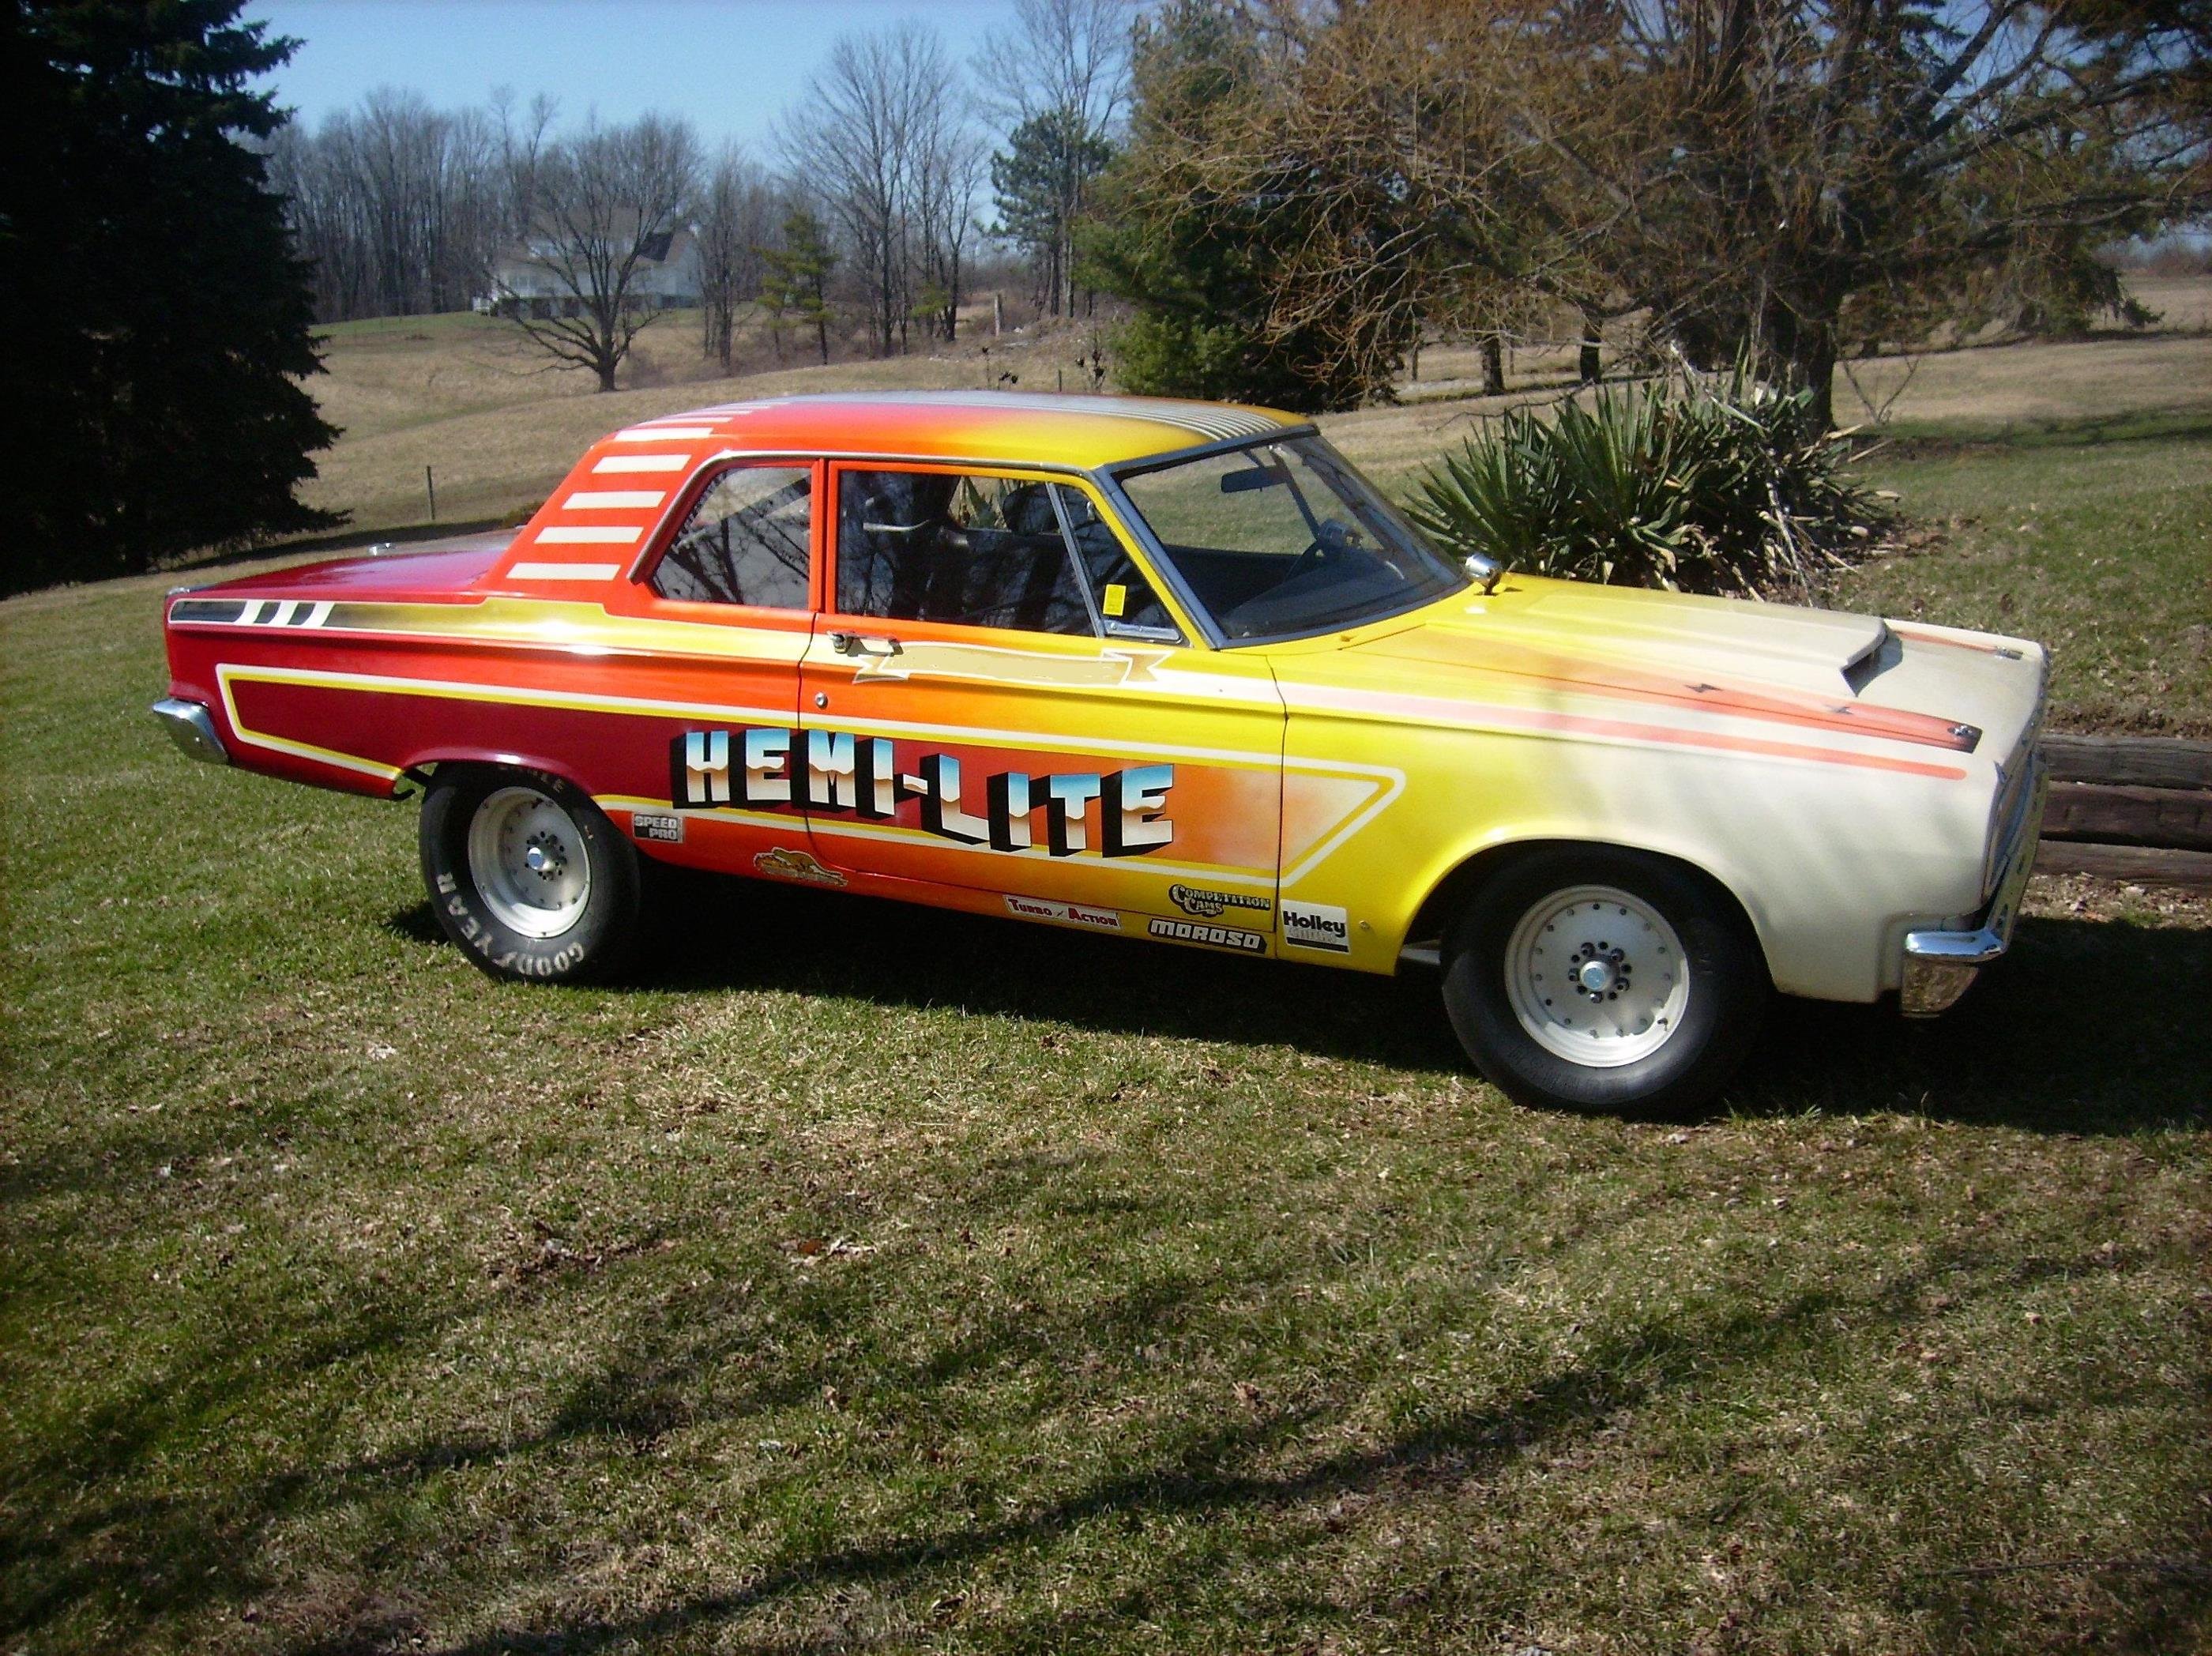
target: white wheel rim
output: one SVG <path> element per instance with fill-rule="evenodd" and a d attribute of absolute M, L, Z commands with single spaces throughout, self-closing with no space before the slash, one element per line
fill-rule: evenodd
<path fill-rule="evenodd" d="M 1678 934 L 1662 914 L 1633 894 L 1607 886 L 1584 886 L 1553 892 L 1529 907 L 1516 927 L 1505 950 L 1504 970 L 1509 997 L 1522 1028 L 1546 1050 L 1577 1065 L 1610 1068 L 1634 1062 L 1660 1050 L 1678 1031 L 1689 1000 L 1692 977 Z"/>
<path fill-rule="evenodd" d="M 546 940 L 566 932 L 580 920 L 591 894 L 591 871 L 584 840 L 573 819 L 557 801 L 532 788 L 509 787 L 495 790 L 479 804 L 469 826 L 467 853 L 471 880 L 487 908 L 501 924 L 526 937 Z"/>

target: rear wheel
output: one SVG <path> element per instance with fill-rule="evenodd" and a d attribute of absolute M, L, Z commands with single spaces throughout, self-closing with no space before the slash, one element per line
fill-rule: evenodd
<path fill-rule="evenodd" d="M 537 771 L 466 768 L 438 773 L 425 800 L 421 821 L 421 861 L 434 911 L 442 928 L 479 968 L 497 978 L 539 982 L 580 981 L 605 977 L 619 968 L 635 937 L 641 901 L 636 853 L 586 795 L 559 778 Z"/>
<path fill-rule="evenodd" d="M 1613 848 L 1562 846 L 1526 855 L 1488 881 L 1468 905 L 1447 941 L 1443 993 L 1448 1014 L 1464 1048 L 1486 1075 L 1517 1101 L 1537 1106 L 1661 1115 L 1686 1111 L 1706 1102 L 1732 1074 L 1753 1041 L 1771 987 L 1757 941 L 1732 903 L 1705 877 L 1658 856 Z"/>

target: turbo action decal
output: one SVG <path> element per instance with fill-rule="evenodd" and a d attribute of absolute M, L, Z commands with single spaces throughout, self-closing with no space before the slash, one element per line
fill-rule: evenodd
<path fill-rule="evenodd" d="M 1121 916 L 1116 911 L 1074 904 L 1008 894 L 1002 899 L 1008 913 L 1018 917 L 1064 923 L 1098 931 L 1120 932 L 1122 928 Z"/>
<path fill-rule="evenodd" d="M 1094 850 L 1109 858 L 1146 855 L 1172 843 L 1175 824 L 1163 813 L 1176 776 L 1173 764 L 1146 764 L 1109 772 L 1090 771 L 1037 775 L 1012 770 L 968 777 L 957 756 L 939 752 L 909 754 L 908 770 L 893 740 L 824 729 L 746 728 L 688 731 L 671 740 L 671 799 L 678 808 L 799 807 L 811 813 L 848 813 L 866 820 L 891 822 L 907 801 L 918 802 L 918 826 L 941 838 L 1012 853 L 1036 848 L 1036 816 L 1044 815 L 1042 848 L 1054 858 Z M 1085 812 L 1092 801 L 1099 804 L 1098 846 L 1091 846 Z"/>
<path fill-rule="evenodd" d="M 1202 924 L 1188 921 L 1155 918 L 1147 922 L 1150 935 L 1170 941 L 1205 944 L 1249 953 L 1265 953 L 1265 938 L 1260 934 L 1229 927 Z"/>

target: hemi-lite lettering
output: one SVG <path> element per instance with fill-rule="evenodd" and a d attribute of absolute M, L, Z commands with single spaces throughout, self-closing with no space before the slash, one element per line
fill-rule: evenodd
<path fill-rule="evenodd" d="M 1022 772 L 1003 772 L 990 776 L 987 788 L 988 817 L 990 826 L 990 843 L 994 849 L 1011 852 L 1032 846 L 1030 776 Z"/>
<path fill-rule="evenodd" d="M 1166 794 L 1173 785 L 1173 766 L 1156 764 L 1109 774 L 1103 778 L 1101 817 L 1102 852 L 1108 857 L 1141 855 L 1172 842 L 1173 822 L 1158 814 L 1164 807 Z"/>
<path fill-rule="evenodd" d="M 789 762 L 793 734 L 788 730 L 757 728 L 746 729 L 743 737 L 743 767 L 740 780 L 743 803 L 749 806 L 791 802 L 793 795 Z"/>
<path fill-rule="evenodd" d="M 731 803 L 730 734 L 726 731 L 688 732 L 672 745 L 672 800 L 679 806 L 714 806 Z"/>
<path fill-rule="evenodd" d="M 805 732 L 804 802 L 809 809 L 856 810 L 859 801 L 856 782 L 855 738 L 850 734 L 811 728 Z"/>
<path fill-rule="evenodd" d="M 1097 773 L 1070 773 L 1046 776 L 1048 848 L 1054 856 L 1066 856 L 1087 848 L 1084 813 L 1088 802 L 1101 796 L 1102 779 Z"/>
<path fill-rule="evenodd" d="M 921 760 L 920 770 L 924 788 L 921 803 L 921 826 L 929 832 L 970 844 L 984 843 L 990 831 L 988 821 L 961 808 L 962 784 L 960 761 L 951 754 L 931 754 Z"/>
<path fill-rule="evenodd" d="M 901 795 L 897 779 L 894 743 L 887 738 L 871 738 L 860 740 L 856 751 L 858 770 L 858 796 L 855 809 L 860 817 L 877 820 L 890 820 L 895 817 Z"/>
<path fill-rule="evenodd" d="M 1036 776 L 1010 770 L 970 778 L 958 756 L 940 752 L 908 755 L 912 769 L 902 770 L 894 740 L 824 728 L 748 728 L 741 730 L 690 731 L 672 739 L 670 798 L 677 808 L 793 806 L 817 813 L 849 813 L 874 821 L 894 821 L 904 801 L 917 801 L 920 828 L 939 837 L 1013 854 L 1036 849 L 1036 813 L 1045 811 L 1045 849 L 1056 858 L 1092 850 L 1085 813 L 1093 801 L 1100 803 L 1097 853 L 1112 857 L 1143 855 L 1173 843 L 1175 824 L 1164 813 L 1176 774 L 1170 764 L 1148 764 L 1107 773 L 1091 771 Z"/>

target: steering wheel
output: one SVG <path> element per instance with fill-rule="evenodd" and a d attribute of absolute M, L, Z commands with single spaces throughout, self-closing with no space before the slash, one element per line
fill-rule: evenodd
<path fill-rule="evenodd" d="M 1317 563 L 1326 555 L 1345 550 L 1352 544 L 1348 533 L 1336 519 L 1327 519 L 1320 523 L 1315 538 L 1296 558 L 1280 584 L 1286 584 L 1304 574 L 1310 564 Z"/>

